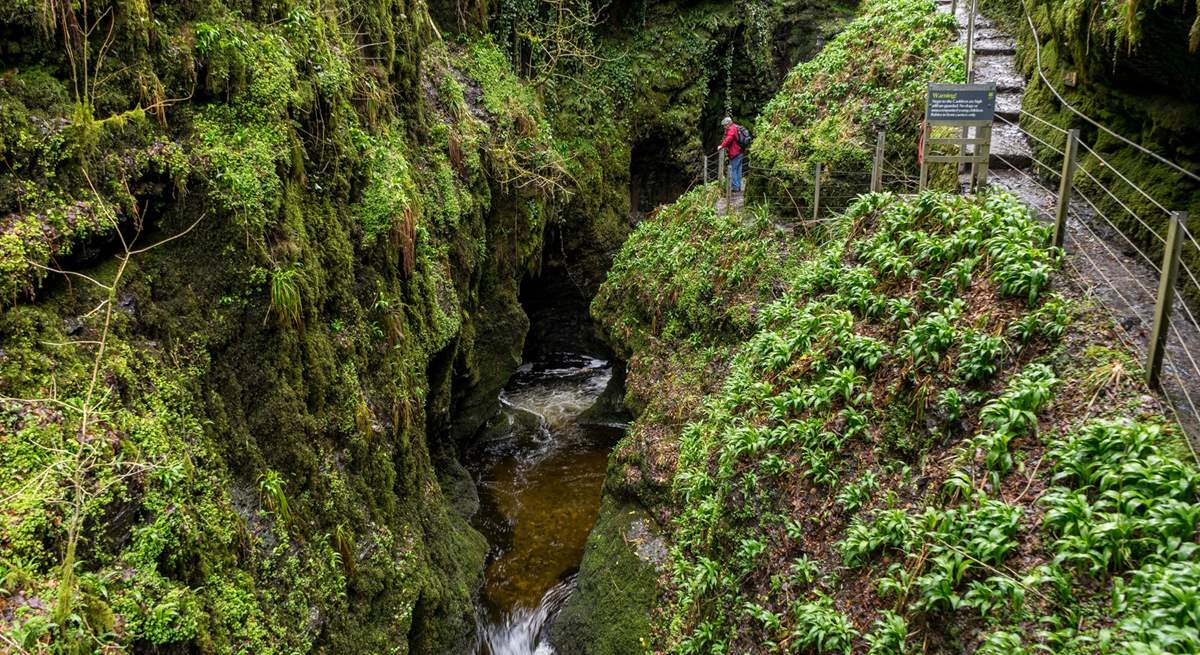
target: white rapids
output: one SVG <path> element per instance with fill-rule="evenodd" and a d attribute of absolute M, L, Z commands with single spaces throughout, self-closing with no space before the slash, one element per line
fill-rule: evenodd
<path fill-rule="evenodd" d="M 555 651 L 544 638 L 544 631 L 574 590 L 575 580 L 574 576 L 550 589 L 535 608 L 515 607 L 500 621 L 495 623 L 480 615 L 477 626 L 479 643 L 476 652 L 487 655 L 555 655 Z"/>

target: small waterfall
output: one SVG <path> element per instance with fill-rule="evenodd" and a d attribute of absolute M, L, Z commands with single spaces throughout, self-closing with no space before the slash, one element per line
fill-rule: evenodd
<path fill-rule="evenodd" d="M 467 459 L 480 493 L 481 509 L 475 518 L 476 526 L 488 539 L 491 551 L 477 609 L 475 655 L 551 655 L 555 652 L 548 642 L 548 629 L 576 587 L 575 579 L 589 532 L 596 520 L 609 451 L 625 427 L 616 417 L 588 414 L 613 378 L 610 362 L 574 353 L 556 353 L 523 365 L 500 397 L 502 412 L 485 426 Z"/>
<path fill-rule="evenodd" d="M 544 631 L 574 590 L 576 575 L 550 589 L 535 608 L 516 607 L 499 622 L 493 622 L 481 613 L 477 618 L 477 628 L 479 643 L 476 650 L 481 655 L 554 655 L 555 651 L 544 638 Z"/>

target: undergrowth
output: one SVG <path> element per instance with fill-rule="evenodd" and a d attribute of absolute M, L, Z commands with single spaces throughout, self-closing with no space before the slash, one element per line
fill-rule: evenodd
<path fill-rule="evenodd" d="M 669 603 L 656 620 L 659 643 L 671 653 L 981 652 L 1192 652 L 1200 646 L 1195 609 L 1181 586 L 1196 575 L 1199 475 L 1184 453 L 1179 433 L 1126 377 L 1111 373 L 1128 362 L 1105 348 L 1103 322 L 1072 297 L 1056 271 L 1061 253 L 1048 245 L 1049 232 L 1016 199 L 998 192 L 974 199 L 927 193 L 906 202 L 888 194 L 862 196 L 809 258 L 752 270 L 767 277 L 741 283 L 758 294 L 733 303 L 754 318 L 753 328 L 723 332 L 727 362 L 721 382 L 710 381 L 683 425 L 673 429 L 661 410 L 643 413 L 633 434 L 676 434 L 679 447 L 666 502 L 672 540 Z M 731 255 L 715 273 L 693 254 L 688 267 L 661 266 L 667 282 L 645 288 L 631 265 L 616 268 L 607 289 L 663 294 L 596 306 L 603 321 L 644 356 L 672 362 L 691 354 L 672 349 L 708 329 L 720 315 L 680 290 L 754 264 Z M 705 230 L 687 231 L 685 203 L 658 225 L 642 225 L 622 255 L 639 264 L 667 253 L 703 252 Z M 664 330 L 654 318 L 659 312 L 688 330 Z"/>
<path fill-rule="evenodd" d="M 813 59 L 800 64 L 788 75 L 777 95 L 767 104 L 756 124 L 758 135 L 754 144 L 752 166 L 771 171 L 781 185 L 797 186 L 796 182 L 811 171 L 813 162 L 822 162 L 827 169 L 869 171 L 877 130 L 888 130 L 888 173 L 914 170 L 915 158 L 911 144 L 915 142 L 921 122 L 926 84 L 931 81 L 954 82 L 965 80 L 962 49 L 956 46 L 957 33 L 954 18 L 938 10 L 933 0 L 867 0 L 854 20 Z"/>

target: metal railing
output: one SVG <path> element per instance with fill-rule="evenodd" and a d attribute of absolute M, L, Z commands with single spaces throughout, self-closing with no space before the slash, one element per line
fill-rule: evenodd
<path fill-rule="evenodd" d="M 992 154 L 1018 174 L 1020 181 L 1044 197 L 1044 202 L 1031 204 L 1032 211 L 1055 224 L 1053 244 L 1064 249 L 1066 261 L 1090 296 L 1098 296 L 1120 319 L 1114 329 L 1131 352 L 1144 354 L 1146 383 L 1166 393 L 1168 406 L 1189 437 L 1193 455 L 1200 463 L 1195 440 L 1200 439 L 1200 325 L 1187 299 L 1200 300 L 1200 282 L 1187 261 L 1200 262 L 1200 246 L 1187 227 L 1187 213 L 1158 200 L 1138 182 L 1138 174 L 1115 167 L 1096 145 L 1083 141 L 1080 131 L 1022 109 L 1016 122 L 996 113 L 996 121 L 1010 126 L 1036 146 L 1031 158 L 1032 174 L 999 154 Z M 1200 182 L 1199 175 L 1111 129 L 1074 107 L 1054 86 L 1042 70 L 1041 41 L 1027 7 L 1022 4 L 1036 51 L 1036 80 L 1045 85 L 1073 120 L 1171 169 L 1183 185 Z M 977 0 L 966 0 L 966 60 L 968 81 L 974 81 Z M 957 16 L 958 0 L 951 0 L 951 14 Z M 1166 223 L 1166 234 L 1152 226 Z M 1039 134 L 1022 126 L 1027 121 Z M 1128 198 L 1140 199 L 1134 208 Z M 1121 222 L 1137 229 L 1122 229 Z"/>
<path fill-rule="evenodd" d="M 878 131 L 870 171 L 835 168 L 818 161 L 805 170 L 798 168 L 760 165 L 755 164 L 752 153 L 747 153 L 743 161 L 743 191 L 740 198 L 733 193 L 727 157 L 723 150 L 702 156 L 699 179 L 704 185 L 715 184 L 722 191 L 718 209 L 724 211 L 737 206 L 737 202 L 770 205 L 778 217 L 802 219 L 805 223 L 823 222 L 830 216 L 844 211 L 854 199 L 863 193 L 883 190 L 886 186 L 916 189 L 917 177 L 888 164 L 885 158 L 886 132 Z"/>
<path fill-rule="evenodd" d="M 1019 124 L 1008 121 L 1017 131 L 1060 159 L 1057 166 L 1034 155 L 1031 173 L 1010 164 L 1021 180 L 1046 198 L 1046 202 L 1032 204 L 1032 211 L 1055 224 L 1053 244 L 1064 249 L 1068 262 L 1092 295 L 1099 296 L 1125 319 L 1115 324 L 1121 338 L 1133 351 L 1145 353 L 1145 382 L 1168 393 L 1170 406 L 1182 426 L 1192 435 L 1200 434 L 1200 322 L 1185 297 L 1200 298 L 1200 282 L 1186 260 L 1200 261 L 1200 245 L 1187 227 L 1187 211 L 1171 209 L 1134 181 L 1136 175 L 1122 171 L 1092 145 L 1083 140 L 1078 129 L 1066 129 L 1024 110 L 1020 112 L 1056 136 L 1046 137 L 1031 133 Z M 1143 198 L 1156 215 L 1145 215 L 1124 199 L 1132 196 Z M 1144 231 L 1142 237 L 1123 228 L 1114 210 L 1126 221 Z M 1152 223 L 1166 223 L 1165 234 Z M 1076 265 L 1086 263 L 1089 274 Z"/>

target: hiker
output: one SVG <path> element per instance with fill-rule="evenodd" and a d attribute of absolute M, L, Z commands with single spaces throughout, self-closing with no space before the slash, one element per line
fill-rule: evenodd
<path fill-rule="evenodd" d="M 732 191 L 739 194 L 742 190 L 742 177 L 744 154 L 750 142 L 751 138 L 748 130 L 734 123 L 730 117 L 726 116 L 721 123 L 725 130 L 724 138 L 718 148 L 718 152 L 722 149 L 726 149 L 730 163 L 730 182 Z"/>

